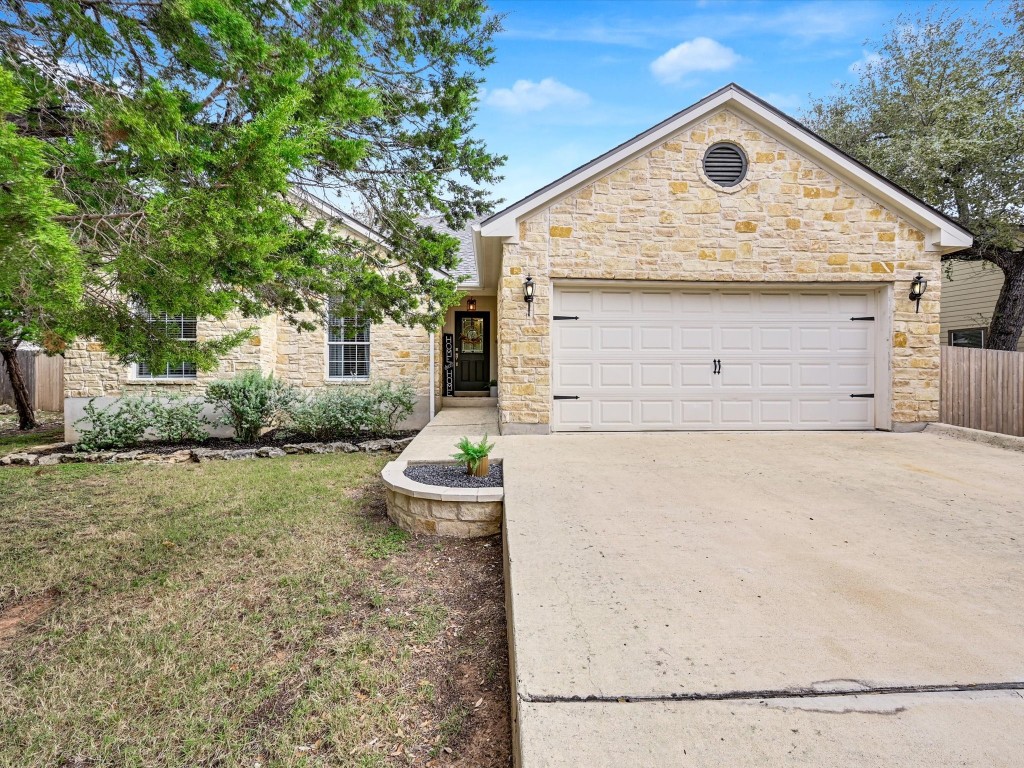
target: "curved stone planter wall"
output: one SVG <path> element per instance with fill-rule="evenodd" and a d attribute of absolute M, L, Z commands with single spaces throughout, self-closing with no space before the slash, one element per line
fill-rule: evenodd
<path fill-rule="evenodd" d="M 452 488 L 423 484 L 409 478 L 403 473 L 409 462 L 399 460 L 388 463 L 382 471 L 382 478 L 387 490 L 387 508 L 390 519 L 402 529 L 414 533 L 463 538 L 490 536 L 501 531 L 504 492 L 502 487 L 482 488 Z"/>

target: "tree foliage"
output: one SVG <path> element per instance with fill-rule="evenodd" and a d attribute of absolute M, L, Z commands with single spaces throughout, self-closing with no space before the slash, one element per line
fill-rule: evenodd
<path fill-rule="evenodd" d="M 456 284 L 444 274 L 456 263 L 457 242 L 416 223 L 422 213 L 442 213 L 455 228 L 490 208 L 485 191 L 501 161 L 470 135 L 482 68 L 492 60 L 491 39 L 499 25 L 480 0 L 143 0 L 7 0 L 0 8 L 0 259 L 2 333 L 40 341 L 57 350 L 78 336 L 96 337 L 123 363 L 143 361 L 156 368 L 186 359 L 207 370 L 246 333 L 184 345 L 147 315 L 188 313 L 221 319 L 234 310 L 254 318 L 276 310 L 303 328 L 310 325 L 305 312 L 323 313 L 326 297 L 341 296 L 342 310 L 356 310 L 369 319 L 433 326 L 456 297 Z M 370 244 L 310 218 L 289 191 L 296 185 L 317 188 L 365 212 L 386 247 Z M 18 296 L 16 309 L 7 308 L 8 296 Z"/>
<path fill-rule="evenodd" d="M 990 325 L 987 346 L 999 349 L 1015 349 L 1024 324 L 1024 258 L 1022 232 L 1024 217 L 1024 3 L 1018 0 L 1007 7 L 1005 19 L 965 16 L 948 9 L 931 9 L 919 16 L 897 18 L 876 46 L 878 55 L 862 65 L 856 82 L 842 86 L 831 96 L 813 103 L 806 117 L 808 125 L 839 147 L 958 221 L 976 236 L 972 249 L 949 255 L 951 259 L 990 261 L 1002 270 L 1006 278 Z M 977 12 L 991 13 L 992 6 L 976 6 Z"/>

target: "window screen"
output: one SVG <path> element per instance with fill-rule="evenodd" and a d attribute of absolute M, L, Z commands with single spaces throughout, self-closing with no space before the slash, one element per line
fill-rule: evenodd
<path fill-rule="evenodd" d="M 328 319 L 328 377 L 334 379 L 364 379 L 369 377 L 370 369 L 370 323 L 362 319 L 358 314 L 345 316 L 336 314 L 332 305 Z"/>
<path fill-rule="evenodd" d="M 197 338 L 197 317 L 193 315 L 180 314 L 171 316 L 164 313 L 150 317 L 150 322 L 156 324 L 163 324 L 179 341 L 195 342 Z M 146 378 L 189 379 L 196 378 L 196 368 L 194 363 L 182 361 L 177 363 L 168 363 L 163 370 L 152 371 L 148 364 L 140 362 L 137 367 L 137 378 Z"/>

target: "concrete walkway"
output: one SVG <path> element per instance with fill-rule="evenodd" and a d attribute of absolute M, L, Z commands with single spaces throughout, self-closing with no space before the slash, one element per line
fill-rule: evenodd
<path fill-rule="evenodd" d="M 456 451 L 456 444 L 464 435 L 475 441 L 487 434 L 489 442 L 495 443 L 495 449 L 490 456 L 501 459 L 503 443 L 499 433 L 497 409 L 493 405 L 484 407 L 469 407 L 447 408 L 437 413 L 434 418 L 416 437 L 398 458 L 403 461 L 439 461 L 449 459 Z"/>
<path fill-rule="evenodd" d="M 1019 766 L 1024 764 L 1024 465 L 1022 454 L 933 434 L 837 433 L 681 433 L 504 437 L 507 580 L 520 766 L 665 766 Z"/>

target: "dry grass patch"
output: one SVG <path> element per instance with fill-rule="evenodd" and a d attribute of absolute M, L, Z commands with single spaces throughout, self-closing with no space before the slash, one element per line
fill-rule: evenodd
<path fill-rule="evenodd" d="M 39 766 L 278 766 L 509 765 L 500 543 L 412 540 L 385 520 L 377 476 L 383 460 L 363 455 L 334 455 L 194 465 L 77 465 L 7 470 L 0 474 L 0 626 L 8 627 L 0 644 L 0 765 Z"/>

